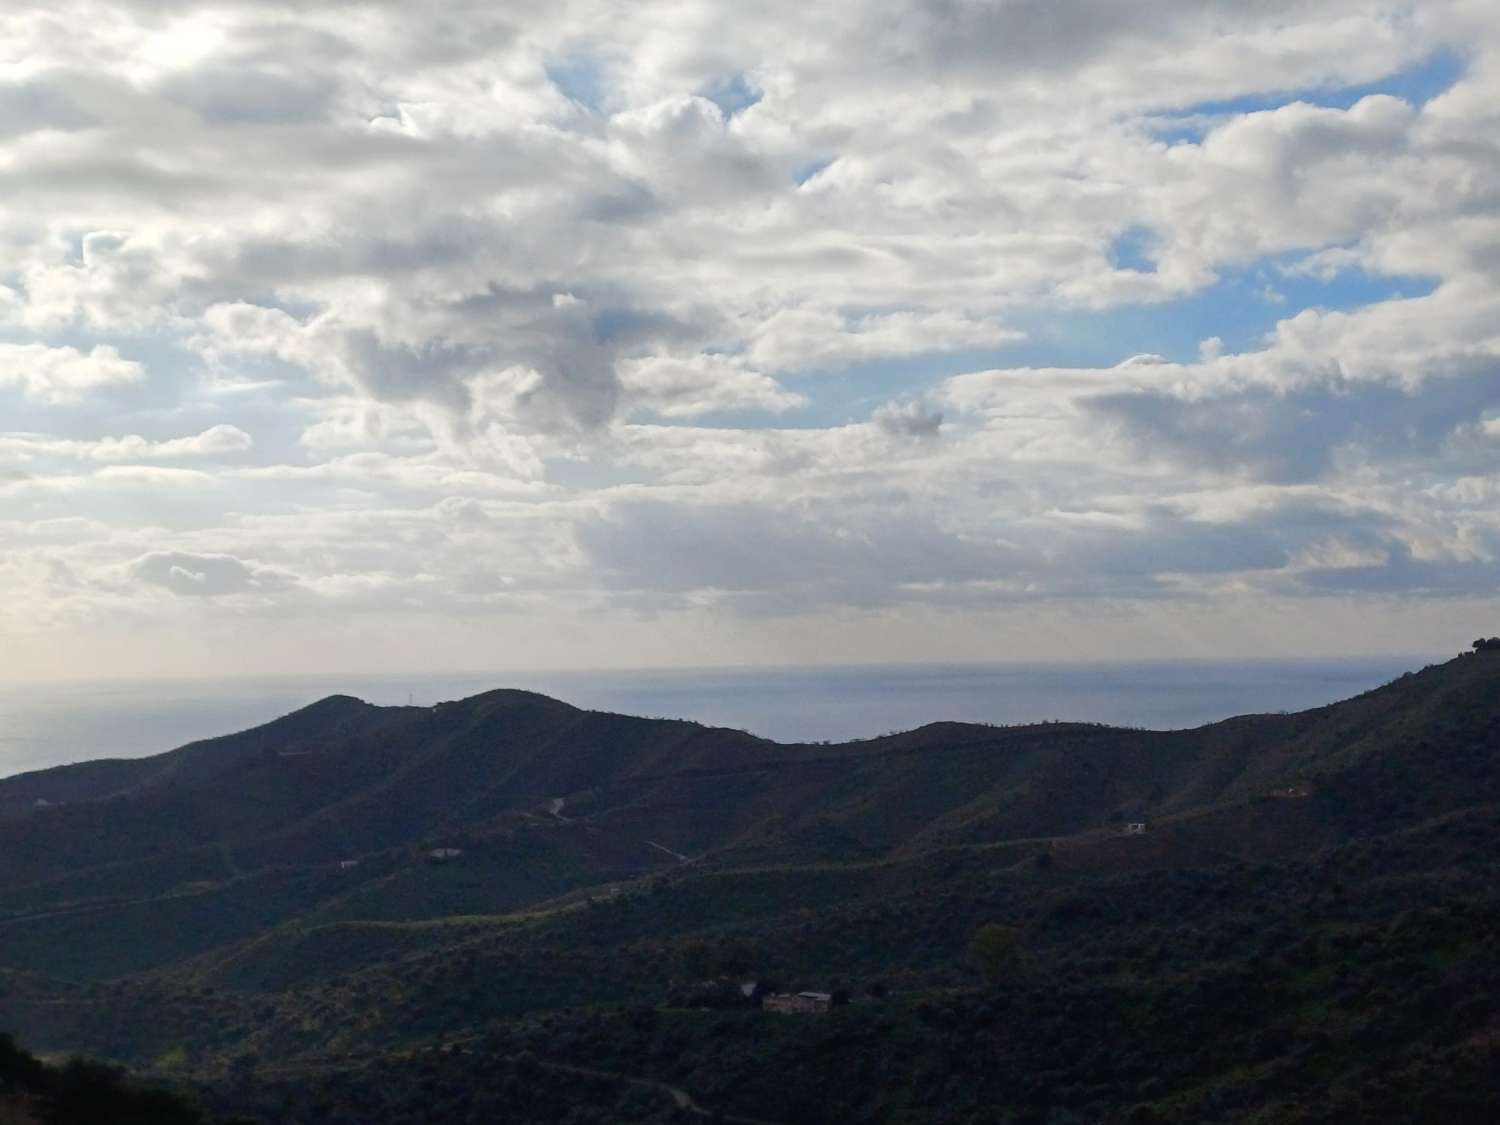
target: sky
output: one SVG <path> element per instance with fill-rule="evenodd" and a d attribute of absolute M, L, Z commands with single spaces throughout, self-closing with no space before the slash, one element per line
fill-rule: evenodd
<path fill-rule="evenodd" d="M 1500 626 L 1500 37 L 1492 1 L 1028 0 L 803 3 L 228 0 L 9 0 L 0 19 L 0 672 L 11 680 L 297 672 L 1253 657 L 1455 651 Z"/>

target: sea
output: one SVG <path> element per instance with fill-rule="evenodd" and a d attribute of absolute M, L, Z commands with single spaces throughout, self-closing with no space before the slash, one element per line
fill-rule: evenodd
<path fill-rule="evenodd" d="M 55 683 L 0 683 L 0 777 L 83 760 L 145 756 L 263 723 L 333 693 L 350 694 L 374 703 L 430 705 L 505 686 L 541 692 L 584 708 L 655 717 L 685 718 L 745 730 L 779 741 L 841 740 L 874 736 L 943 719 L 1010 724 L 1055 720 L 1080 720 L 1154 729 L 1184 729 L 1240 714 L 1302 710 L 1361 693 L 1430 662 L 1421 656 L 1358 659 L 717 669 L 621 672 L 541 671 L 448 675 L 352 675 Z"/>

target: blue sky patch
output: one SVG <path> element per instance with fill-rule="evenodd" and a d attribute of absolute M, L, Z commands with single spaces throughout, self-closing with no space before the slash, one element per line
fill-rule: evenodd
<path fill-rule="evenodd" d="M 1379 301 L 1424 296 L 1436 289 L 1436 279 L 1406 276 L 1389 277 L 1350 268 L 1327 279 L 1283 272 L 1303 256 L 1299 254 L 1266 259 L 1238 269 L 1225 271 L 1217 282 L 1184 298 L 1159 304 L 1136 304 L 1101 310 L 1038 311 L 1018 318 L 1014 324 L 1028 333 L 1028 340 L 1000 351 L 1009 365 L 1104 367 L 1138 353 L 1155 352 L 1182 363 L 1197 360 L 1200 341 L 1217 335 L 1228 352 L 1258 350 L 1279 322 L 1309 308 L 1347 312 Z"/>
<path fill-rule="evenodd" d="M 761 93 L 749 85 L 744 73 L 736 73 L 727 78 L 714 83 L 700 92 L 700 96 L 716 104 L 727 119 L 759 102 L 762 97 Z"/>
<path fill-rule="evenodd" d="M 1216 283 L 1190 296 L 1164 303 L 1062 311 L 1041 307 L 1017 311 L 1008 322 L 1028 335 L 1026 339 L 994 347 L 891 358 L 855 364 L 843 370 L 812 373 L 781 379 L 788 387 L 808 396 L 808 405 L 777 415 L 762 411 L 727 412 L 698 420 L 704 425 L 819 427 L 865 420 L 873 409 L 901 395 L 921 395 L 948 377 L 978 370 L 1021 367 L 1108 368 L 1135 354 L 1158 353 L 1175 362 L 1196 362 L 1202 341 L 1218 336 L 1226 352 L 1258 351 L 1278 323 L 1309 307 L 1344 312 L 1381 301 L 1424 296 L 1436 289 L 1436 279 L 1410 276 L 1387 277 L 1354 268 L 1326 278 L 1284 272 L 1306 256 L 1299 253 L 1271 257 L 1224 274 Z M 1150 231 L 1127 238 L 1124 254 L 1112 254 L 1123 268 L 1142 268 L 1123 259 L 1137 258 L 1149 270 L 1151 263 L 1133 243 Z"/>
<path fill-rule="evenodd" d="M 831 166 L 836 158 L 827 158 L 809 162 L 795 169 L 793 173 L 794 182 L 799 186 L 803 185 Z"/>
<path fill-rule="evenodd" d="M 1317 87 L 1249 94 L 1234 98 L 1198 103 L 1152 115 L 1148 122 L 1152 135 L 1170 144 L 1199 141 L 1221 119 L 1235 115 L 1272 110 L 1298 101 L 1327 108 L 1348 109 L 1367 95 L 1382 94 L 1398 97 L 1416 106 L 1421 106 L 1447 90 L 1462 77 L 1466 64 L 1457 52 L 1443 48 L 1412 65 L 1373 82 L 1353 85 Z"/>
<path fill-rule="evenodd" d="M 1115 238 L 1108 251 L 1109 260 L 1116 268 L 1146 273 L 1155 272 L 1156 260 L 1153 251 L 1154 235 L 1150 228 L 1137 225 L 1129 228 Z"/>
<path fill-rule="evenodd" d="M 548 78 L 566 97 L 595 113 L 600 112 L 603 103 L 604 87 L 602 68 L 598 60 L 590 56 L 581 54 L 568 56 L 546 66 L 545 71 Z"/>

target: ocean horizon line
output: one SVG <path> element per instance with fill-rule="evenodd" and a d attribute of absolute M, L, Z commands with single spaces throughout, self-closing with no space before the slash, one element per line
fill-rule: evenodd
<path fill-rule="evenodd" d="M 1424 666 L 1431 657 L 1197 659 L 1070 662 L 752 666 L 665 669 L 561 670 L 410 674 L 331 673 L 60 681 L 38 684 L 0 683 L 0 776 L 99 758 L 139 757 L 253 727 L 334 694 L 348 694 L 377 705 L 431 705 L 498 689 L 537 691 L 584 709 L 692 721 L 746 731 L 782 743 L 856 740 L 943 721 L 1012 725 L 1052 721 L 1094 722 L 1151 730 L 1185 729 L 1243 714 L 1301 710 L 1356 695 Z"/>

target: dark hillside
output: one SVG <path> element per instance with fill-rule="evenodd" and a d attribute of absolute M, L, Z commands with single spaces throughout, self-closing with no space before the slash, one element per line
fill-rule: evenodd
<path fill-rule="evenodd" d="M 77 1057 L 60 1066 L 49 1065 L 19 1048 L 9 1036 L 0 1033 L 0 1121 L 10 1125 L 101 1125 L 106 1121 L 114 1125 L 203 1125 L 204 1116 L 185 1100 L 164 1091 L 140 1087 L 121 1070 Z"/>
<path fill-rule="evenodd" d="M 354 735 L 370 720 L 386 718 L 381 710 L 348 696 L 332 696 L 248 731 L 193 743 L 167 753 L 136 759 L 106 759 L 46 769 L 0 779 L 0 808 L 31 808 L 38 799 L 55 804 L 101 800 L 137 789 L 166 783 L 191 784 L 217 776 L 264 751 L 293 753 L 315 749 Z"/>
<path fill-rule="evenodd" d="M 0 1022 L 53 1049 L 83 1050 L 204 1080 L 227 1109 L 311 1122 L 417 1120 L 425 1089 L 460 1107 L 469 1066 L 477 1102 L 511 1111 L 530 1080 L 554 1111 L 576 1095 L 578 1120 L 653 1119 L 672 1108 L 661 1082 L 693 1090 L 705 1104 L 781 1122 L 1371 1121 L 1371 1084 L 1400 1106 L 1445 1105 L 1445 1121 L 1494 1120 L 1483 1068 L 1495 1062 L 1500 848 L 1500 656 L 1484 652 L 1420 671 L 1346 702 L 1297 714 L 1247 716 L 1189 731 L 1155 732 L 1063 723 L 1008 728 L 948 723 L 844 745 L 782 745 L 698 724 L 589 712 L 527 692 L 498 691 L 432 708 L 377 708 L 337 697 L 257 729 L 135 763 L 98 763 L 11 780 L 12 819 L 0 827 Z M 736 983 L 749 975 L 795 990 L 848 991 L 856 1003 L 824 1020 L 769 1016 L 746 1006 Z M 1003 986 L 986 985 L 965 951 L 978 928 L 1003 920 L 1023 950 Z M 570 1067 L 634 1075 L 642 1084 L 554 1082 Z M 41 781 L 75 797 L 60 807 L 21 805 Z M 446 1052 L 411 1052 L 446 1036 Z"/>
<path fill-rule="evenodd" d="M 325 919 L 413 920 L 450 914 L 503 912 L 580 887 L 646 875 L 689 860 L 717 865 L 859 861 L 949 847 L 1108 834 L 1132 819 L 1164 821 L 1151 846 L 1164 862 L 1213 854 L 1251 858 L 1319 845 L 1382 823 L 1411 823 L 1481 798 L 1500 799 L 1492 765 L 1500 660 L 1483 653 L 1423 671 L 1347 702 L 1297 715 L 1246 717 L 1186 732 L 1157 733 L 1069 723 L 1004 729 L 942 722 L 899 735 L 838 746 L 788 746 L 698 724 L 586 712 L 530 692 L 498 691 L 431 708 L 378 708 L 337 696 L 252 730 L 140 761 L 69 767 L 0 782 L 7 799 L 72 792 L 76 799 L 0 824 L 0 909 L 13 917 L 92 907 L 108 922 L 112 903 L 171 897 L 200 919 L 188 928 L 220 941 L 223 905 L 271 872 L 306 872 L 291 882 L 306 894 L 287 909 Z M 1280 788 L 1308 786 L 1307 817 L 1255 806 Z M 424 852 L 445 845 L 466 853 L 459 873 L 436 873 Z M 362 865 L 333 879 L 319 875 L 355 859 Z"/>

